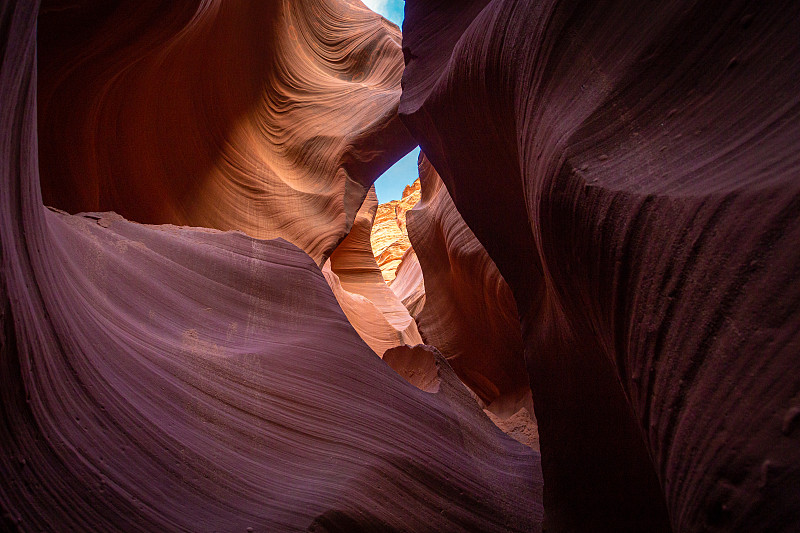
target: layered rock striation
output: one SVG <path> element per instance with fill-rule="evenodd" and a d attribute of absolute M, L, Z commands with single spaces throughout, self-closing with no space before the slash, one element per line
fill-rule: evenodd
<path fill-rule="evenodd" d="M 38 161 L 53 156 L 37 136 L 37 3 L 0 3 L 3 24 L 0 71 L 0 128 L 7 134 L 0 148 L 0 443 L 0 519 L 4 531 L 132 531 L 243 530 L 266 531 L 529 531 L 542 529 L 540 456 L 496 430 L 441 358 L 427 370 L 439 387 L 430 393 L 414 387 L 389 367 L 359 338 L 334 297 L 317 262 L 326 246 L 310 248 L 310 255 L 284 239 L 262 240 L 242 232 L 136 223 L 114 213 L 93 211 L 75 215 L 43 206 Z M 162 14 L 149 21 L 157 31 L 140 37 L 167 63 L 185 39 L 210 38 L 202 23 L 213 12 L 251 28 L 260 20 L 250 11 L 233 13 L 246 4 L 202 2 L 187 13 L 151 11 L 148 3 L 130 14 Z M 80 134 L 73 139 L 76 152 L 95 151 Z M 92 29 L 97 19 L 75 17 L 76 27 Z M 124 113 L 117 116 L 121 131 L 146 133 L 129 127 Z M 146 65 L 151 55 L 142 50 L 133 66 Z M 198 23 L 172 26 L 179 14 Z M 133 83 L 123 75 L 105 88 Z M 335 16 L 308 2 L 316 15 Z M 114 46 L 135 46 L 135 40 L 123 39 Z M 252 40 L 247 48 L 268 45 L 262 40 Z M 107 8 L 119 16 L 124 3 Z M 329 3 L 345 12 L 353 5 Z M 63 6 L 65 17 L 72 17 L 71 4 Z M 374 53 L 373 41 L 358 41 Z M 289 83 L 290 71 L 275 79 Z M 304 28 L 293 26 L 299 40 Z"/>
<path fill-rule="evenodd" d="M 373 255 L 370 239 L 378 203 L 373 186 L 369 192 L 348 235 L 339 245 L 323 268 L 323 272 L 348 319 L 365 342 L 381 357 L 387 349 L 397 346 L 409 345 L 413 346 L 422 343 L 416 323 L 399 297 L 387 285 Z"/>
<path fill-rule="evenodd" d="M 420 263 L 415 251 L 413 247 L 407 249 L 402 256 L 396 272 L 396 276 L 390 285 L 391 290 L 397 295 L 409 312 L 412 317 L 416 318 L 425 306 L 425 289 L 423 273 Z"/>
<path fill-rule="evenodd" d="M 461 218 L 439 176 L 423 153 L 419 160 L 419 174 L 422 185 L 420 202 L 407 214 L 409 235 L 425 279 L 425 305 L 416 317 L 423 338 L 442 352 L 459 376 L 487 406 L 497 401 L 495 407 L 506 416 L 512 415 L 525 403 L 529 409 L 530 388 L 522 351 L 522 342 L 516 305 L 510 290 L 483 247 Z"/>
<path fill-rule="evenodd" d="M 407 0 L 403 43 L 405 60 L 400 115 L 441 176 L 458 211 L 490 255 L 512 292 L 521 318 L 522 342 L 540 433 L 548 531 L 791 531 L 800 527 L 800 432 L 796 431 L 800 383 L 797 369 L 800 250 L 800 119 L 800 6 L 794 2 L 705 4 L 682 2 L 646 6 L 620 0 L 602 3 L 481 0 L 456 4 L 419 0 Z"/>
<path fill-rule="evenodd" d="M 402 49 L 399 29 L 352 0 L 119 2 L 0 2 L 0 502 L 0 530 L 49 531 L 784 531 L 800 530 L 800 315 L 800 4 L 789 2 L 666 3 L 646 6 L 620 0 L 598 3 L 519 0 L 407 1 Z M 370 187 L 376 176 L 417 143 L 424 151 L 418 184 L 390 209 L 381 210 Z M 376 248 L 371 231 L 376 219 L 390 230 Z"/>
<path fill-rule="evenodd" d="M 402 200 L 379 205 L 376 212 L 384 218 L 375 217 L 371 237 L 376 261 L 384 260 L 393 246 L 403 249 L 395 277 L 388 284 L 414 318 L 426 343 L 435 347 L 446 358 L 458 377 L 476 396 L 476 400 L 502 430 L 537 450 L 538 438 L 526 368 L 523 358 L 520 328 L 516 306 L 510 290 L 485 250 L 460 217 L 437 173 L 422 153 L 418 163 L 419 178 L 404 191 Z M 395 267 L 394 263 L 383 262 L 384 277 Z M 409 358 L 413 352 L 393 350 Z M 392 242 L 381 254 L 381 243 Z"/>
<path fill-rule="evenodd" d="M 38 47 L 38 121 L 43 202 L 70 212 L 112 210 L 138 222 L 200 226 L 225 230 L 237 229 L 257 238 L 284 238 L 304 249 L 321 265 L 347 233 L 371 183 L 382 172 L 414 145 L 396 115 L 402 63 L 399 29 L 357 2 L 326 0 L 246 2 L 240 5 L 194 0 L 103 3 L 44 0 L 39 18 Z"/>
<path fill-rule="evenodd" d="M 411 246 L 406 225 L 406 213 L 415 206 L 420 199 L 420 183 L 418 179 L 410 185 L 406 186 L 400 200 L 394 200 L 378 205 L 370 238 L 373 252 L 386 282 L 391 284 L 394 280 L 404 255 Z"/>

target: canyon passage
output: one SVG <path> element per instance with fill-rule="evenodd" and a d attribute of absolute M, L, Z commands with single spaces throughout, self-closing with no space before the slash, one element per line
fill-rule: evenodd
<path fill-rule="evenodd" d="M 356 0 L 2 1 L 0 5 L 0 327 L 0 529 L 11 531 L 269 531 L 363 532 L 798 531 L 800 525 L 800 2 L 665 3 L 499 0 L 372 2 L 374 8 L 405 10 L 401 27 Z M 380 203 L 373 183 L 416 145 L 422 150 L 402 197 Z"/>

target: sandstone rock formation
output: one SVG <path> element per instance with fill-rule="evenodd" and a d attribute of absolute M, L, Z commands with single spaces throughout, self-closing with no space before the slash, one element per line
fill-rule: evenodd
<path fill-rule="evenodd" d="M 423 274 L 417 255 L 413 248 L 409 248 L 403 255 L 396 271 L 396 276 L 390 285 L 391 290 L 395 293 L 407 309 L 412 317 L 416 318 L 425 306 L 425 290 Z"/>
<path fill-rule="evenodd" d="M 459 212 L 491 256 L 513 292 L 520 313 L 523 344 L 540 433 L 547 529 L 554 531 L 793 531 L 800 528 L 800 375 L 798 368 L 800 289 L 800 179 L 800 4 L 793 2 L 662 3 L 645 5 L 622 0 L 599 3 L 480 0 L 459 3 L 407 0 L 403 42 L 405 60 L 400 115 L 441 176 Z"/>
<path fill-rule="evenodd" d="M 484 409 L 484 412 L 495 425 L 505 433 L 521 443 L 536 451 L 540 451 L 538 427 L 537 421 L 533 415 L 533 409 L 527 405 L 523 405 L 513 410 L 505 412 L 510 414 L 495 414 L 491 409 Z"/>
<path fill-rule="evenodd" d="M 502 434 L 487 420 L 441 358 L 437 363 L 438 393 L 423 392 L 399 377 L 365 345 L 347 321 L 314 259 L 283 239 L 264 241 L 237 231 L 143 225 L 109 212 L 72 215 L 43 207 L 39 174 L 40 148 L 37 135 L 37 3 L 0 3 L 4 31 L 0 35 L 0 128 L 6 135 L 0 149 L 0 470 L 0 524 L 5 531 L 184 531 L 188 530 L 321 531 L 540 531 L 541 485 L 537 454 Z M 203 2 L 197 18 L 212 10 L 235 9 L 232 3 Z M 77 152 L 84 141 L 75 138 Z"/>
<path fill-rule="evenodd" d="M 401 300 L 386 284 L 373 255 L 370 240 L 371 231 L 378 203 L 373 186 L 358 213 L 350 233 L 339 245 L 323 268 L 323 272 L 348 319 L 365 342 L 381 357 L 388 348 L 404 345 L 415 345 L 423 343 L 416 324 Z"/>
<path fill-rule="evenodd" d="M 286 0 L 70 1 L 0 1 L 0 487 L 0 531 L 543 531 L 795 531 L 800 529 L 800 179 L 800 5 L 796 2 L 545 2 L 529 0 L 407 0 L 404 35 L 355 0 Z M 373 256 L 370 229 L 378 207 L 369 189 L 376 176 L 417 143 L 424 152 L 420 204 L 406 216 L 411 248 L 386 254 L 389 288 Z M 523 408 L 526 375 L 537 419 Z M 402 215 L 394 208 L 395 228 L 404 236 Z"/>
<path fill-rule="evenodd" d="M 407 214 L 409 235 L 426 281 L 425 305 L 416 317 L 422 336 L 428 344 L 435 346 L 448 360 L 459 377 L 488 405 L 495 401 L 505 417 L 513 415 L 530 395 L 529 382 L 523 358 L 521 334 L 516 305 L 510 290 L 483 247 L 461 218 L 439 176 L 422 153 L 419 160 L 419 174 L 422 185 L 420 202 Z"/>
<path fill-rule="evenodd" d="M 408 235 L 396 277 L 388 284 L 419 324 L 424 340 L 444 355 L 462 382 L 469 387 L 494 423 L 504 431 L 522 443 L 538 450 L 538 435 L 527 374 L 523 358 L 520 327 L 512 294 L 486 252 L 458 214 L 436 171 L 422 154 L 419 160 L 419 178 L 405 190 L 402 200 L 379 205 L 378 213 L 384 212 L 384 222 L 373 226 L 371 239 L 373 244 L 397 239 L 386 250 L 401 243 L 397 227 Z M 410 357 L 413 352 L 399 349 L 390 352 L 396 356 Z M 426 295 L 423 274 L 431 292 Z M 384 277 L 388 265 L 384 263 Z"/>
<path fill-rule="evenodd" d="M 452 376 L 449 382 L 458 383 L 460 388 L 464 388 L 453 372 L 451 368 L 439 351 L 435 347 L 420 344 L 415 346 L 404 345 L 395 347 L 384 353 L 383 360 L 404 379 L 419 389 L 431 393 L 439 392 L 442 385 L 442 373 L 445 372 Z"/>
<path fill-rule="evenodd" d="M 378 205 L 371 235 L 371 240 L 373 252 L 385 280 L 390 283 L 395 279 L 397 270 L 406 251 L 411 247 L 406 226 L 406 213 L 420 200 L 420 184 L 418 179 L 410 185 L 405 187 L 401 199 Z"/>
<path fill-rule="evenodd" d="M 396 115 L 402 61 L 399 30 L 359 3 L 336 0 L 269 0 L 232 5 L 195 0 L 106 2 L 45 0 L 39 19 L 38 121 L 41 147 L 42 192 L 45 203 L 72 212 L 113 210 L 134 221 L 241 230 L 257 238 L 282 237 L 306 250 L 320 266 L 347 232 L 372 180 L 414 146 Z"/>

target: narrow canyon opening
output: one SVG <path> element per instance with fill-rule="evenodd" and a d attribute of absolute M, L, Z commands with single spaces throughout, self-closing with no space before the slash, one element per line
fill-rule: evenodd
<path fill-rule="evenodd" d="M 376 123 L 369 106 L 396 100 L 402 61 L 396 46 L 403 39 L 397 28 L 384 22 L 370 40 L 373 57 L 381 47 L 388 49 L 389 68 L 355 52 L 345 55 L 346 82 L 320 57 L 307 55 L 295 45 L 298 28 L 314 46 L 339 54 L 338 46 L 325 41 L 314 18 L 300 6 L 254 4 L 244 11 L 198 12 L 193 19 L 179 9 L 160 32 L 183 26 L 197 29 L 199 37 L 190 32 L 163 53 L 151 48 L 128 67 L 125 39 L 152 39 L 137 26 L 158 9 L 128 10 L 46 2 L 39 15 L 39 123 L 42 196 L 46 205 L 73 213 L 82 212 L 106 227 L 120 215 L 133 222 L 240 231 L 258 239 L 284 238 L 309 254 L 318 264 L 339 305 L 358 334 L 378 356 L 395 347 L 428 344 L 439 350 L 490 420 L 518 441 L 538 451 L 538 437 L 513 298 L 491 259 L 458 214 L 439 177 L 396 116 L 389 113 Z M 248 38 L 256 21 L 276 18 L 283 24 L 267 33 L 267 45 L 251 52 Z M 295 95 L 299 86 L 310 92 L 330 91 L 337 101 Z M 220 91 L 216 84 L 221 76 L 239 80 L 234 90 Z M 345 219 L 353 219 L 351 228 L 331 224 L 343 203 Z M 350 16 L 375 22 L 372 14 L 350 7 Z M 194 339 L 192 351 L 203 345 L 194 327 L 182 337 Z M 105 54 L 95 57 L 80 52 L 106 46 Z M 397 16 L 389 5 L 375 6 L 386 16 Z M 81 35 L 71 31 L 76 24 L 92 29 Z M 74 136 L 64 136 L 65 123 L 73 125 Z M 230 25 L 245 28 L 235 35 L 224 29 Z M 326 116 L 326 123 L 314 124 L 319 116 Z M 412 241 L 425 250 L 421 258 Z"/>
<path fill-rule="evenodd" d="M 734 1 L 723 6 L 681 0 L 644 7 L 629 0 L 590 2 L 375 0 L 117 0 L 0 0 L 0 403 L 0 531 L 380 531 L 447 532 L 636 531 L 797 531 L 800 522 L 800 373 L 798 367 L 800 288 L 800 3 Z M 405 183 L 385 198 L 382 174 L 400 168 Z"/>

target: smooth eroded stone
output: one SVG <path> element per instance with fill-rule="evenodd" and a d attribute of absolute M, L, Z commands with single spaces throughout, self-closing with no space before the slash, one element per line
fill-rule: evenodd
<path fill-rule="evenodd" d="M 396 114 L 403 66 L 398 28 L 359 3 L 340 0 L 264 0 L 237 2 L 186 0 L 163 2 L 132 0 L 117 2 L 44 0 L 38 21 L 38 119 L 43 203 L 69 211 L 114 211 L 142 223 L 187 225 L 242 231 L 257 238 L 284 238 L 304 249 L 320 266 L 348 231 L 369 187 L 378 176 L 414 145 Z"/>
<path fill-rule="evenodd" d="M 286 240 L 260 240 L 237 231 L 142 225 L 105 211 L 71 215 L 43 207 L 38 167 L 36 57 L 37 4 L 33 2 L 0 3 L 4 30 L 0 36 L 0 130 L 7 133 L 0 147 L 0 518 L 2 530 L 41 531 L 497 531 L 540 531 L 542 518 L 540 457 L 493 427 L 464 389 L 442 387 L 434 395 L 415 388 L 390 369 L 359 337 L 346 318 L 314 259 Z M 233 4 L 206 2 L 203 9 L 223 12 Z"/>
<path fill-rule="evenodd" d="M 599 3 L 520 0 L 478 0 L 455 3 L 407 0 L 402 47 L 406 63 L 399 114 L 440 175 L 458 211 L 493 260 L 514 295 L 521 319 L 522 340 L 540 434 L 548 531 L 794 531 L 800 529 L 800 431 L 783 431 L 788 412 L 799 407 L 800 203 L 800 4 L 792 1 L 703 3 L 683 1 L 647 5 L 626 0 Z M 427 309 L 431 291 L 426 273 Z"/>

